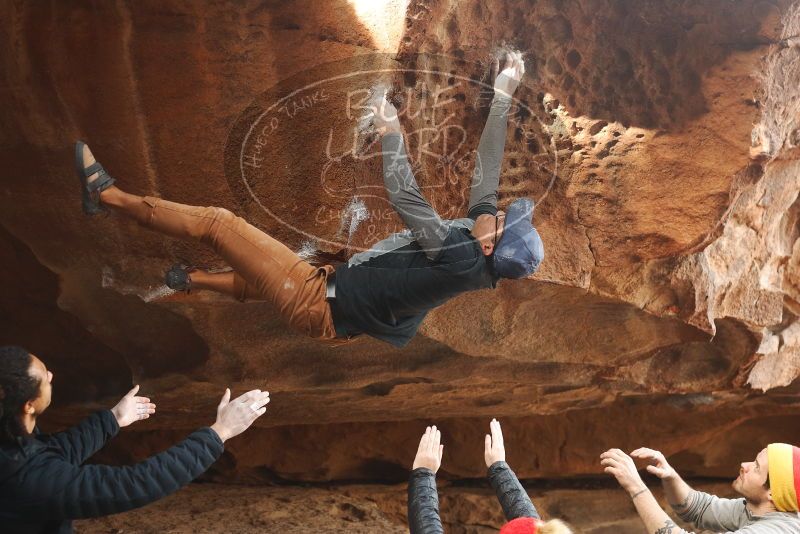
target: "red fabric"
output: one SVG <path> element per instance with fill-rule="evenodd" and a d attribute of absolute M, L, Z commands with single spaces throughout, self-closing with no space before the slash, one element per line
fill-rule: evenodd
<path fill-rule="evenodd" d="M 533 518 L 527 517 L 515 519 L 509 522 L 500 529 L 500 534 L 535 534 L 537 530 L 536 522 Z"/>
<path fill-rule="evenodd" d="M 800 509 L 800 448 L 796 447 L 792 447 L 793 457 L 793 467 L 794 485 L 796 496 L 798 503 L 798 509 Z"/>

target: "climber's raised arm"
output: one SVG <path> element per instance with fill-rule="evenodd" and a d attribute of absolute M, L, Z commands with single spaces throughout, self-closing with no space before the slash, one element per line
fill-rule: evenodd
<path fill-rule="evenodd" d="M 428 258 L 434 260 L 438 257 L 449 229 L 422 194 L 416 181 L 407 155 L 396 108 L 383 97 L 375 104 L 374 125 L 382 138 L 383 172 L 385 186 L 390 202 L 405 224 L 411 231 Z"/>
<path fill-rule="evenodd" d="M 513 95 L 525 71 L 524 63 L 520 52 L 507 52 L 504 59 L 504 67 L 497 76 L 494 83 L 494 95 L 484 129 L 478 146 L 477 155 L 470 192 L 468 217 L 475 219 L 482 214 L 496 215 L 497 193 L 506 137 L 507 121 Z M 497 73 L 499 69 L 499 60 L 495 60 L 495 64 L 492 72 Z"/>

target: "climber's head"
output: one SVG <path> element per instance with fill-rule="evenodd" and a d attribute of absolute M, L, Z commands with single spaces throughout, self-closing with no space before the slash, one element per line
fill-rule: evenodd
<path fill-rule="evenodd" d="M 800 448 L 780 443 L 773 443 L 759 453 L 753 462 L 741 462 L 739 477 L 733 482 L 733 489 L 747 500 L 750 506 L 762 510 L 776 510 L 782 512 L 797 512 L 800 508 Z"/>
<path fill-rule="evenodd" d="M 474 237 L 480 242 L 482 251 L 485 256 L 491 255 L 494 251 L 497 243 L 503 235 L 506 213 L 500 209 L 496 215 L 486 214 L 479 215 L 476 219 L 471 232 Z"/>
<path fill-rule="evenodd" d="M 517 279 L 529 276 L 537 270 L 544 256 L 543 243 L 538 233 L 532 224 L 534 202 L 526 197 L 513 202 L 508 208 L 507 212 L 499 211 L 496 216 L 486 214 L 478 216 L 471 232 L 480 243 L 484 256 L 494 255 L 494 268 L 501 277 Z"/>
<path fill-rule="evenodd" d="M 43 362 L 23 348 L 16 346 L 1 346 L 0 351 L 0 442 L 5 443 L 12 442 L 31 433 L 37 417 L 50 405 L 53 373 L 48 370 Z"/>

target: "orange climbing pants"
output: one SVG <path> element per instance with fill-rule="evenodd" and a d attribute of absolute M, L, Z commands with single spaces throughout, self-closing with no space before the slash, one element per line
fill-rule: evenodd
<path fill-rule="evenodd" d="M 292 328 L 312 338 L 336 344 L 345 343 L 347 339 L 337 338 L 329 303 L 326 299 L 326 284 L 328 276 L 334 270 L 332 266 L 315 267 L 303 260 L 283 244 L 226 209 L 215 207 L 199 207 L 180 204 L 153 197 L 143 197 L 144 206 L 131 213 L 142 226 L 175 238 L 197 240 L 212 247 L 235 271 L 234 285 L 241 301 L 247 296 L 258 295 L 261 300 L 269 301 Z"/>

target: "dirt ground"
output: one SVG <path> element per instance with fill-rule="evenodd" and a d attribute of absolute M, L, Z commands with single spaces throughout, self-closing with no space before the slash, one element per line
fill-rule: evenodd
<path fill-rule="evenodd" d="M 370 485 L 334 486 L 326 488 L 293 486 L 237 486 L 208 483 L 191 485 L 172 496 L 145 508 L 104 518 L 75 522 L 75 531 L 80 534 L 140 534 L 253 533 L 275 533 L 296 534 L 312 532 L 345 533 L 408 533 L 406 522 L 406 485 Z M 595 534 L 641 534 L 644 530 L 629 499 L 620 489 L 610 488 L 529 490 L 534 503 L 544 518 L 560 517 L 572 526 L 576 533 Z M 488 534 L 497 531 L 503 523 L 502 511 L 490 488 L 445 487 L 440 488 L 440 508 L 446 532 L 453 534 Z M 731 493 L 727 483 L 696 484 L 695 487 L 723 496 Z M 664 506 L 658 487 L 654 489 Z"/>

